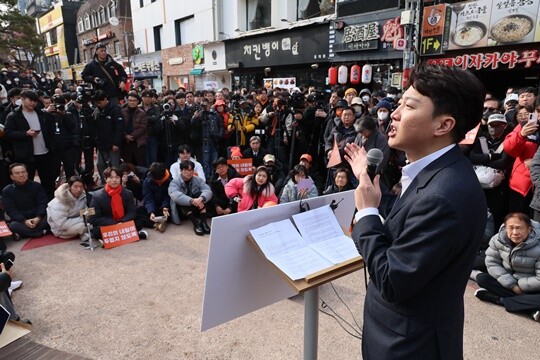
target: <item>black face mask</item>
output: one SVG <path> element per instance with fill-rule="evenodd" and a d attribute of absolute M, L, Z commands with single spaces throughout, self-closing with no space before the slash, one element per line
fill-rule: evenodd
<path fill-rule="evenodd" d="M 488 120 L 489 116 L 491 116 L 491 115 L 496 113 L 498 112 L 493 112 L 490 110 L 486 110 L 483 114 L 482 119 L 486 121 Z"/>

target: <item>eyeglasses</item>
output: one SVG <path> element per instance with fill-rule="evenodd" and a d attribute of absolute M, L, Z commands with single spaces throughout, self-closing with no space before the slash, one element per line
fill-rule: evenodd
<path fill-rule="evenodd" d="M 530 114 L 529 112 L 524 112 L 526 113 L 518 113 L 516 114 L 516 118 L 528 118 Z"/>
<path fill-rule="evenodd" d="M 498 109 L 497 108 L 489 107 L 484 107 L 483 109 L 484 111 L 488 111 L 488 110 L 492 112 L 498 111 Z"/>

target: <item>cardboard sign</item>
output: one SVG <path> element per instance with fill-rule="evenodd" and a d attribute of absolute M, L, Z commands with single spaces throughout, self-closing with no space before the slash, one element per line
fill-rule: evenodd
<path fill-rule="evenodd" d="M 239 174 L 243 176 L 253 174 L 253 169 L 252 160 L 251 158 L 247 158 L 245 159 L 231 160 L 227 160 L 227 163 L 231 165 L 236 169 Z"/>
<path fill-rule="evenodd" d="M 139 236 L 133 220 L 128 222 L 116 224 L 115 225 L 103 226 L 100 229 L 105 249 L 108 249 L 135 242 L 139 240 Z"/>
<path fill-rule="evenodd" d="M 334 143 L 332 151 L 329 160 L 328 158 L 327 168 L 330 168 L 335 166 L 339 164 L 343 161 L 340 154 L 335 135 L 334 138 Z"/>
<path fill-rule="evenodd" d="M 9 228 L 5 221 L 0 221 L 0 237 L 3 237 L 7 236 L 12 235 L 12 233 Z"/>

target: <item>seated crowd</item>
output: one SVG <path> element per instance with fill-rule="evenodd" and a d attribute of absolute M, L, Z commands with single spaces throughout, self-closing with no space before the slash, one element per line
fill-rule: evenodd
<path fill-rule="evenodd" d="M 84 244 L 101 237 L 100 227 L 133 220 L 141 240 L 149 237 L 146 227 L 164 233 L 168 224 L 191 220 L 195 234 L 202 236 L 211 232 L 208 218 L 355 189 L 358 182 L 344 156 L 346 145 L 354 142 L 368 151 L 375 148 L 382 151 L 384 160 L 378 165 L 385 208 L 389 209 L 400 191 L 401 168 L 408 163 L 405 154 L 388 146 L 392 112 L 400 103 L 401 92 L 397 89 L 377 90 L 335 87 L 327 100 L 323 93 L 312 88 L 288 90 L 262 88 L 251 93 L 247 89 L 194 92 L 183 89 L 157 91 L 139 84 L 126 95 L 126 103 L 109 101 L 107 94 L 98 90 L 89 96 L 67 91 L 55 99 L 56 106 L 47 105 L 47 93 L 12 88 L 0 117 L 4 136 L 0 138 L 1 153 L 11 162 L 2 162 L 0 181 L 5 217 L 15 240 L 24 237 L 38 237 L 50 232 L 59 238 L 79 238 Z M 477 297 L 505 306 L 508 311 L 528 311 L 540 319 L 540 256 L 536 221 L 540 221 L 540 135 L 538 121 L 531 121 L 540 110 L 536 89 L 527 87 L 517 90 L 509 89 L 503 102 L 488 93 L 484 103 L 484 114 L 472 144 L 460 146 L 476 170 L 488 203 L 490 220 L 472 277 L 482 288 Z M 96 211 L 87 221 L 79 215 L 90 207 Z M 234 166 L 249 158 L 250 171 Z M 524 257 L 507 255 L 520 253 L 522 248 Z M 37 171 L 39 182 L 33 181 Z"/>

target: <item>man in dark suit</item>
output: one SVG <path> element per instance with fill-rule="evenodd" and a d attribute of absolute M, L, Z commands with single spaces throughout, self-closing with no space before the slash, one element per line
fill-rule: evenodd
<path fill-rule="evenodd" d="M 262 165 L 263 165 L 263 159 L 266 154 L 268 154 L 267 150 L 261 147 L 261 138 L 256 135 L 250 137 L 250 147 L 243 151 L 243 158 L 252 158 L 252 162 L 254 169 Z"/>
<path fill-rule="evenodd" d="M 389 134 L 389 146 L 405 152 L 410 163 L 403 168 L 402 192 L 384 223 L 378 215 L 381 194 L 378 174 L 371 183 L 367 170 L 365 150 L 353 143 L 347 146 L 347 158 L 360 183 L 355 192 L 355 201 L 358 211 L 352 236 L 360 253 L 364 258 L 370 277 L 365 301 L 362 351 L 364 359 L 461 359 L 463 355 L 464 292 L 484 230 L 487 216 L 486 200 L 469 161 L 461 152 L 457 143 L 482 119 L 482 108 L 485 90 L 474 75 L 463 69 L 421 64 L 411 75 L 410 85 L 393 114 Z"/>

